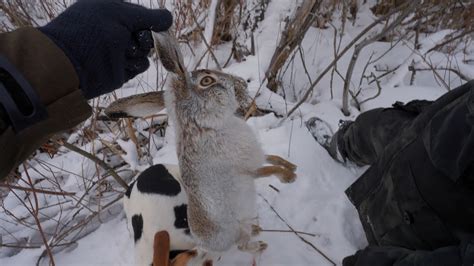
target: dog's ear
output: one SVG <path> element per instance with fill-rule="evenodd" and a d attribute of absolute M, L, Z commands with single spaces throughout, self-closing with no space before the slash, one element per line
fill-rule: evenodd
<path fill-rule="evenodd" d="M 141 118 L 151 116 L 156 114 L 165 108 L 164 95 L 164 91 L 159 91 L 157 92 L 152 92 L 134 95 L 128 97 L 122 98 L 110 104 L 104 111 L 106 115 L 113 119 L 131 117 L 137 118 Z"/>

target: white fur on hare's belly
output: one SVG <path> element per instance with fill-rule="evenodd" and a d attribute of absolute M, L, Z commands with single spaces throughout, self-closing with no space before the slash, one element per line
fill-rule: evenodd
<path fill-rule="evenodd" d="M 254 180 L 255 179 L 247 175 L 239 175 L 237 176 L 227 177 L 229 178 L 228 182 L 223 183 L 221 186 L 217 187 L 208 195 L 202 197 L 207 197 L 210 203 L 210 205 L 214 207 L 215 215 L 216 215 L 219 220 L 221 211 L 228 212 L 232 208 L 232 216 L 239 221 L 247 221 L 255 217 L 256 213 L 256 190 Z"/>

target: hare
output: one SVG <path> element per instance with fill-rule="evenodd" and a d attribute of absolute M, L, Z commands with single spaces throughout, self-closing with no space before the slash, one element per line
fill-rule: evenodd
<path fill-rule="evenodd" d="M 182 183 L 188 197 L 188 219 L 191 232 L 200 248 L 211 251 L 225 251 L 235 244 L 243 251 L 257 252 L 267 248 L 264 242 L 250 242 L 252 231 L 252 221 L 255 217 L 256 194 L 254 178 L 275 174 L 285 183 L 293 182 L 296 177 L 293 171 L 286 168 L 275 166 L 264 167 L 265 156 L 255 135 L 245 121 L 234 114 L 238 107 L 235 91 L 237 78 L 231 75 L 211 70 L 197 70 L 189 73 L 185 67 L 176 40 L 167 33 L 154 33 L 155 46 L 163 66 L 169 71 L 175 74 L 171 82 L 171 87 L 165 95 L 165 103 L 176 129 L 178 161 L 182 176 Z"/>
<path fill-rule="evenodd" d="M 251 129 L 241 117 L 242 113 L 236 115 L 240 103 L 245 102 L 246 97 L 236 93 L 246 89 L 245 81 L 237 77 L 214 70 L 199 70 L 188 72 L 184 66 L 182 57 L 175 39 L 167 33 L 154 33 L 155 46 L 163 66 L 170 72 L 174 74 L 170 83 L 170 88 L 164 94 L 164 100 L 171 122 L 175 125 L 177 152 L 182 185 L 187 194 L 188 204 L 187 212 L 190 231 L 197 246 L 204 251 L 218 252 L 225 251 L 236 243 L 241 251 L 258 252 L 266 249 L 266 244 L 260 241 L 251 242 L 251 236 L 257 232 L 258 227 L 252 225 L 256 215 L 256 195 L 254 179 L 275 174 L 283 183 L 293 182 L 296 178 L 295 172 L 296 166 L 277 156 L 265 156 L 256 137 Z M 108 108 L 109 114 L 127 114 L 122 101 L 122 108 Z M 263 166 L 265 162 L 273 164 L 272 166 Z M 136 100 L 133 104 L 137 105 L 140 101 Z M 154 102 L 158 105 L 163 105 L 158 101 Z"/>

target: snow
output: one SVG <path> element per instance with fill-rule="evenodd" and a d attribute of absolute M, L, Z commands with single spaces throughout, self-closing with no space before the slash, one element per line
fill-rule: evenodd
<path fill-rule="evenodd" d="M 76 249 L 69 251 L 63 251 L 60 256 L 55 257 L 57 265 L 114 265 L 118 266 L 133 265 L 133 256 L 131 252 L 133 249 L 133 241 L 130 241 L 130 236 L 124 229 L 126 226 L 123 219 L 123 215 L 122 215 L 102 225 L 100 229 L 91 234 L 80 242 Z"/>
<path fill-rule="evenodd" d="M 321 146 L 316 143 L 303 122 L 316 115 L 329 123 L 335 132 L 339 120 L 355 119 L 360 112 L 380 107 L 389 107 L 396 101 L 406 102 L 415 99 L 435 99 L 447 91 L 445 87 L 429 72 L 418 72 L 415 84 L 409 85 L 410 73 L 407 68 L 414 61 L 418 67 L 427 67 L 426 62 L 411 50 L 412 44 L 408 43 L 399 45 L 390 51 L 378 62 L 370 65 L 367 69 L 378 74 L 377 69 L 392 69 L 400 65 L 400 69 L 382 80 L 382 92 L 378 97 L 363 104 L 358 111 L 352 102 L 350 117 L 344 116 L 341 111 L 343 80 L 335 75 L 332 87 L 341 89 L 330 92 L 331 74 L 327 74 L 316 87 L 311 99 L 302 105 L 292 118 L 279 125 L 280 118 L 271 113 L 261 117 L 249 119 L 248 123 L 255 131 L 266 153 L 282 156 L 298 166 L 296 183 L 282 185 L 275 177 L 256 180 L 258 195 L 258 221 L 264 230 L 290 230 L 271 208 L 273 208 L 294 230 L 316 235 L 299 234 L 337 264 L 341 265 L 342 259 L 367 245 L 357 212 L 344 194 L 344 190 L 360 176 L 366 168 L 348 167 L 335 162 Z M 247 57 L 242 63 L 232 62 L 224 71 L 250 80 L 249 89 L 252 95 L 258 95 L 256 101 L 260 108 L 273 111 L 280 116 L 285 115 L 311 84 L 302 68 L 302 60 L 297 55 L 293 64 L 283 76 L 283 85 L 287 98 L 268 90 L 262 83 L 273 52 L 278 43 L 285 19 L 295 8 L 297 1 L 274 0 L 269 3 L 265 19 L 260 25 L 255 35 L 256 55 Z M 133 265 L 133 242 L 131 234 L 128 230 L 120 202 L 116 202 L 110 214 L 96 220 L 96 226 L 92 227 L 93 232 L 76 240 L 75 244 L 53 255 L 57 265 Z M 254 259 L 257 265 L 333 265 L 317 251 L 292 232 L 263 232 L 256 238 L 269 243 L 268 249 Z M 94 201 L 97 197 L 84 192 L 88 189 L 81 180 L 82 176 L 93 178 L 97 176 L 99 171 L 93 162 L 62 147 L 60 154 L 52 159 L 42 155 L 36 156 L 47 163 L 51 169 L 44 169 L 43 176 L 55 172 L 63 190 L 77 193 L 74 203 L 83 195 Z M 128 164 L 121 168 L 123 177 L 128 180 L 138 171 L 142 171 L 152 163 L 177 163 L 173 125 L 169 125 L 165 137 L 153 136 L 155 148 L 150 151 L 150 160 L 140 160 L 134 142 L 121 140 L 115 133 L 102 133 L 101 140 L 116 141 L 125 154 L 116 156 L 116 163 L 123 160 Z M 311 28 L 303 40 L 304 59 L 313 80 L 334 58 L 333 42 L 334 32 L 332 28 L 324 30 Z M 114 94 L 119 98 L 153 90 L 166 78 L 164 71 L 153 66 L 145 73 L 128 83 Z M 356 91 L 365 65 L 371 54 L 377 57 L 385 53 L 389 47 L 389 43 L 377 42 L 366 47 L 361 54 L 352 78 L 352 89 Z M 0 247 L 0 265 L 34 265 L 44 249 L 25 249 L 14 255 L 2 252 Z M 348 24 L 341 48 L 349 42 L 374 19 L 369 10 L 370 5 L 364 5 L 354 26 Z M 233 248 L 223 255 L 216 265 L 251 265 L 254 258 Z M 7 214 L 0 212 L 0 232 L 6 240 L 6 230 L 14 232 L 18 238 L 28 236 L 31 232 L 12 222 Z M 466 56 L 473 58 L 474 48 L 471 44 L 468 50 L 455 52 L 452 59 L 463 73 L 474 78 L 474 65 L 461 63 Z M 3 206 L 17 216 L 32 219 L 17 197 L 10 195 L 3 200 Z M 423 37 L 421 55 L 439 42 L 451 31 L 443 31 Z M 377 94 L 377 85 L 364 82 L 358 99 L 367 99 Z M 439 52 L 430 53 L 428 60 L 436 65 L 445 66 L 448 62 L 446 55 Z M 96 152 L 105 145 L 97 140 L 80 147 L 88 152 Z M 352 49 L 338 63 L 339 73 L 345 73 L 352 54 Z M 458 77 L 442 75 L 453 88 L 463 82 Z M 216 52 L 217 58 L 225 58 L 228 54 L 228 46 L 222 45 Z M 75 204 L 70 203 L 64 215 L 70 219 L 76 218 L 72 211 Z M 41 197 L 42 204 L 65 199 L 57 197 Z M 81 139 L 79 133 L 69 136 L 69 143 Z M 134 125 L 142 130 L 147 122 L 139 121 Z M 45 214 L 59 218 L 57 211 L 49 210 Z M 114 194 L 110 193 L 103 201 L 112 202 Z M 40 173 L 30 173 L 35 180 L 40 179 Z M 47 265 L 47 259 L 43 259 L 39 265 Z M 112 96 L 102 97 L 101 104 Z M 206 37 L 212 35 L 206 27 Z M 38 161 L 31 161 L 31 165 L 38 165 Z M 91 205 L 97 211 L 100 205 Z M 335 27 L 341 26 L 335 21 Z"/>

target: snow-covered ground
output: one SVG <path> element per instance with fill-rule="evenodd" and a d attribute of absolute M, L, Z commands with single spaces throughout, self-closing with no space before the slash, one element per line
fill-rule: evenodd
<path fill-rule="evenodd" d="M 367 244 L 356 211 L 343 192 L 365 169 L 344 166 L 331 159 L 326 151 L 316 143 L 303 123 L 314 115 L 326 120 L 336 130 L 339 119 L 354 119 L 360 112 L 352 105 L 350 118 L 341 113 L 343 79 L 336 75 L 333 84 L 333 98 L 330 89 L 330 73 L 316 86 L 311 100 L 304 104 L 291 118 L 280 124 L 281 119 L 272 113 L 248 121 L 260 140 L 266 153 L 280 155 L 297 165 L 297 182 L 283 185 L 273 178 L 257 180 L 259 223 L 263 229 L 289 231 L 287 223 L 295 230 L 316 235 L 300 235 L 307 243 L 291 232 L 264 232 L 257 238 L 268 243 L 269 247 L 264 253 L 255 258 L 257 265 L 332 265 L 317 249 L 339 265 L 344 257 L 350 255 Z M 293 11 L 297 1 L 273 0 L 269 5 L 265 19 L 255 34 L 256 55 L 247 57 L 245 61 L 240 63 L 232 62 L 224 71 L 240 76 L 250 81 L 249 88 L 252 95 L 259 93 L 257 100 L 259 107 L 284 115 L 294 104 L 260 85 L 278 41 L 284 18 Z M 99 227 L 90 229 L 91 233 L 82 238 L 73 246 L 54 254 L 56 265 L 133 265 L 133 242 L 131 234 L 127 229 L 125 216 L 118 201 L 109 218 L 98 220 Z M 368 67 L 368 72 L 403 65 L 398 70 L 381 80 L 382 91 L 378 97 L 361 105 L 361 111 L 379 107 L 387 107 L 396 101 L 406 102 L 412 99 L 434 99 L 446 92 L 445 88 L 437 81 L 431 71 L 417 73 L 414 85 L 409 85 L 410 74 L 407 63 L 414 61 L 424 67 L 424 61 L 411 51 L 412 43 L 399 45 L 386 54 L 383 59 Z M 84 192 L 85 188 L 79 176 L 95 176 L 96 168 L 94 164 L 80 156 L 63 149 L 61 155 L 51 159 L 44 155 L 38 156 L 51 165 L 62 169 L 59 176 L 63 191 Z M 304 58 L 308 71 L 314 79 L 334 58 L 332 29 L 311 28 L 303 40 Z M 301 59 L 297 56 L 283 78 L 283 86 L 292 97 L 300 97 L 310 83 L 302 67 Z M 153 163 L 177 163 L 173 130 L 171 126 L 164 137 L 153 136 L 158 148 L 152 149 Z M 155 89 L 156 69 L 152 67 L 148 71 L 129 83 L 116 93 L 118 98 Z M 461 62 L 467 57 L 474 58 L 474 46 L 470 45 L 447 59 L 446 55 L 436 52 L 430 54 L 429 59 L 435 65 L 447 64 L 447 60 L 455 61 L 465 74 L 474 77 L 474 65 Z M 0 256 L 0 265 L 35 265 L 44 248 L 22 250 L 13 256 Z M 373 52 L 375 58 L 385 53 L 391 43 L 376 42 L 363 50 L 352 78 L 354 84 L 358 84 L 366 62 Z M 355 25 L 347 25 L 346 33 L 342 39 L 342 48 L 374 19 L 368 4 L 363 6 Z M 216 265 L 251 265 L 253 258 L 234 249 L 225 253 Z M 132 170 L 144 170 L 150 163 L 137 160 L 130 142 L 120 141 L 120 146 L 129 153 L 124 159 Z M 443 31 L 421 37 L 422 48 L 427 50 L 440 41 L 450 31 Z M 18 204 L 18 199 L 10 194 L 3 203 L 12 212 L 20 216 L 29 214 Z M 17 228 L 18 224 L 12 226 L 11 217 L 0 211 L 0 233 L 7 239 L 6 229 Z M 377 85 L 364 82 L 358 101 L 372 97 L 377 93 Z M 338 63 L 339 71 L 345 74 L 352 52 L 351 51 Z M 89 151 L 97 151 L 104 143 L 95 141 L 80 148 Z M 454 75 L 449 77 L 441 73 L 452 88 L 463 83 Z M 224 45 L 216 51 L 217 58 L 227 58 L 229 47 Z M 60 198 L 46 199 L 40 204 L 52 204 Z M 113 140 L 115 135 L 103 133 L 101 138 Z M 18 235 L 29 235 L 28 229 L 22 229 Z M 60 219 L 62 214 L 52 212 L 53 217 Z M 72 134 L 70 141 L 78 138 L 78 134 Z M 41 260 L 41 265 L 47 265 L 47 260 Z M 137 128 L 143 122 L 137 121 Z"/>

